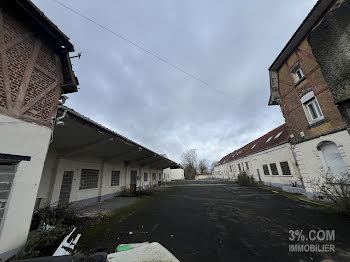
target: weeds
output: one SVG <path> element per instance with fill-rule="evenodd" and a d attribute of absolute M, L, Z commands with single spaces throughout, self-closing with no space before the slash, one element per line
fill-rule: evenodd
<path fill-rule="evenodd" d="M 243 171 L 239 173 L 237 177 L 237 181 L 239 185 L 247 186 L 254 185 L 255 183 L 255 181 L 253 177 L 252 176 L 248 176 L 248 174 L 244 171 Z"/>

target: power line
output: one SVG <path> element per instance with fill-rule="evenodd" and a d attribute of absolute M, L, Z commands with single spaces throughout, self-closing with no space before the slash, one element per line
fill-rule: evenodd
<path fill-rule="evenodd" d="M 198 77 L 193 74 L 188 72 L 176 65 L 170 62 L 164 58 L 153 52 L 130 40 L 122 35 L 103 25 L 99 23 L 85 15 L 58 1 L 56 0 L 51 0 L 54 2 L 69 10 L 79 16 L 85 19 L 103 29 L 110 33 L 111 33 L 124 41 L 140 50 L 152 56 L 158 60 L 164 63 L 185 74 L 195 80 L 199 82 L 204 86 L 209 89 L 212 89 L 216 91 L 222 95 L 226 97 L 228 97 L 235 101 L 239 104 L 241 104 L 241 102 L 230 94 L 226 93 L 220 89 L 213 87 L 207 82 Z M 259 110 L 254 110 L 250 108 L 251 112 L 256 112 Z M 269 119 L 279 124 L 281 124 L 280 123 L 273 119 Z M 270 117 L 269 115 L 264 114 L 265 116 Z"/>

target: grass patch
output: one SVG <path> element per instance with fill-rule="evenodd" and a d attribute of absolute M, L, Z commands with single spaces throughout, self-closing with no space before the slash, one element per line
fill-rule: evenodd
<path fill-rule="evenodd" d="M 107 216 L 101 221 L 91 224 L 91 226 L 81 233 L 82 235 L 78 243 L 77 250 L 84 252 L 95 251 L 103 251 L 110 252 L 114 251 L 116 247 L 116 243 L 112 241 L 111 236 L 116 236 L 118 232 L 119 224 L 137 211 L 147 206 L 154 197 L 149 195 L 144 195 L 135 203 L 129 206 L 113 210 L 105 215 Z"/>
<path fill-rule="evenodd" d="M 336 211 L 336 210 L 332 204 L 332 203 L 325 201 L 313 199 L 310 199 L 304 195 L 296 193 L 284 192 L 281 188 L 277 187 L 269 186 L 262 184 L 261 184 L 257 187 L 267 190 L 272 191 L 276 191 L 281 195 L 289 199 L 302 202 L 305 204 L 314 205 L 325 208 L 329 209 L 331 211 Z"/>

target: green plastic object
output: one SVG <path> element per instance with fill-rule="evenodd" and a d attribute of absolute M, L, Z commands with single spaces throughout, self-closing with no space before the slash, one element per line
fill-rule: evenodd
<path fill-rule="evenodd" d="M 116 252 L 120 252 L 125 251 L 132 249 L 132 246 L 129 244 L 124 244 L 126 245 L 121 245 L 116 248 Z"/>

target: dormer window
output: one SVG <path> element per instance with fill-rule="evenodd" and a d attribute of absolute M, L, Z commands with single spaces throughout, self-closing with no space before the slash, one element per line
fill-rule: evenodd
<path fill-rule="evenodd" d="M 269 137 L 266 141 L 267 144 L 270 140 L 271 142 L 271 139 L 274 137 L 273 136 Z"/>
<path fill-rule="evenodd" d="M 281 135 L 283 132 L 284 131 L 280 131 L 275 137 L 274 139 L 276 139 L 281 136 Z"/>
<path fill-rule="evenodd" d="M 299 65 L 295 67 L 291 72 L 293 76 L 295 84 L 296 83 L 297 83 L 301 81 L 301 80 L 305 78 L 305 76 L 300 66 L 301 65 Z"/>

